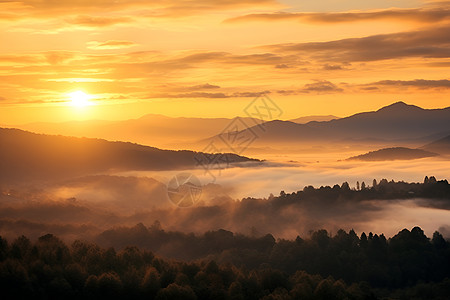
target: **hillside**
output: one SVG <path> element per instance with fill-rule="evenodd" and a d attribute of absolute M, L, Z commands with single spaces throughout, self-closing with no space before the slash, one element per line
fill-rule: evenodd
<path fill-rule="evenodd" d="M 438 154 L 423 150 L 419 149 L 413 149 L 401 147 L 395 147 L 393 148 L 387 148 L 369 152 L 365 154 L 360 155 L 349 158 L 348 160 L 376 161 L 401 160 L 412 160 L 422 158 L 438 156 Z"/>
<path fill-rule="evenodd" d="M 332 115 L 315 115 L 313 116 L 309 116 L 301 117 L 294 119 L 289 120 L 289 121 L 300 124 L 304 124 L 315 121 L 319 122 L 328 121 L 335 119 L 339 119 L 339 117 Z"/>
<path fill-rule="evenodd" d="M 36 134 L 16 129 L 8 129 L 0 128 L 0 174 L 0 179 L 4 181 L 13 180 L 41 179 L 52 178 L 69 178 L 75 176 L 94 174 L 110 171 L 133 170 L 169 170 L 196 167 L 195 157 L 198 153 L 191 151 L 180 151 L 162 150 L 157 148 L 122 142 L 112 142 L 100 139 L 80 138 Z M 239 162 L 256 161 L 251 159 L 233 154 L 226 154 L 228 161 L 232 163 Z"/>
<path fill-rule="evenodd" d="M 43 122 L 26 124 L 17 127 L 20 129 L 37 133 L 50 134 L 59 134 L 68 136 L 98 138 L 113 140 L 125 141 L 164 148 L 179 149 L 194 148 L 192 143 L 196 140 L 216 134 L 222 131 L 233 119 L 225 118 L 199 118 L 171 117 L 154 114 L 148 114 L 136 119 L 132 119 L 120 121 L 100 121 L 96 120 L 84 121 L 72 121 L 60 123 L 49 123 Z M 241 118 L 250 126 L 255 124 L 252 118 Z"/>
<path fill-rule="evenodd" d="M 428 151 L 430 151 L 441 154 L 442 155 L 446 155 L 450 154 L 450 135 L 446 137 L 428 144 L 420 148 Z"/>

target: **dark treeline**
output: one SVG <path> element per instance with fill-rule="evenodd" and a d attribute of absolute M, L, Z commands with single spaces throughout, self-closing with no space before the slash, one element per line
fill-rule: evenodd
<path fill-rule="evenodd" d="M 208 232 L 200 236 L 177 233 L 166 233 L 156 224 L 150 228 L 140 225 L 128 230 L 122 229 L 121 233 L 140 238 L 147 246 L 178 235 L 179 242 L 176 249 L 179 253 L 203 250 L 204 258 L 195 260 L 175 261 L 159 257 L 143 247 L 128 246 L 117 252 L 113 248 L 101 247 L 94 243 L 75 241 L 69 246 L 50 233 L 33 242 L 23 236 L 11 241 L 0 239 L 0 282 L 2 294 L 12 299 L 25 298 L 59 299 L 100 298 L 155 299 L 380 299 L 385 297 L 399 299 L 447 299 L 450 294 L 450 244 L 436 231 L 429 240 L 420 228 L 404 229 L 392 238 L 387 239 L 382 235 L 362 233 L 359 238 L 354 231 L 346 232 L 342 230 L 332 237 L 324 230 L 314 231 L 308 239 L 276 240 L 270 235 L 256 238 L 242 236 L 223 230 Z M 138 230 L 148 233 L 147 237 L 137 235 Z"/>
<path fill-rule="evenodd" d="M 437 198 L 446 199 L 450 200 L 450 185 L 447 180 L 438 180 L 433 176 L 430 177 L 426 176 L 423 183 L 409 183 L 401 181 L 397 182 L 393 180 L 382 179 L 379 183 L 374 179 L 370 186 L 364 182 L 357 182 L 357 187 L 352 189 L 347 181 L 341 185 L 327 186 L 323 186 L 319 188 L 315 188 L 312 186 L 306 186 L 303 190 L 289 194 L 282 191 L 279 197 L 271 198 L 277 202 L 296 201 L 304 199 L 310 199 L 347 200 L 362 200 L 385 199 L 401 199 L 424 198 L 428 198 L 432 199 Z"/>

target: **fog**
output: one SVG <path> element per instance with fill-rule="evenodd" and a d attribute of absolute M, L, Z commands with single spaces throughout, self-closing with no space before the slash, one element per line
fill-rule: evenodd
<path fill-rule="evenodd" d="M 52 231 L 67 240 L 79 238 L 91 240 L 105 230 L 120 226 L 133 226 L 139 223 L 149 226 L 158 220 L 165 230 L 200 233 L 221 228 L 249 235 L 273 234 L 276 238 L 294 238 L 298 235 L 307 236 L 311 231 L 324 228 L 333 233 L 339 229 L 381 233 L 391 236 L 404 228 L 420 226 L 430 237 L 435 230 L 440 230 L 445 237 L 450 237 L 450 206 L 444 201 L 423 199 L 354 201 L 346 200 L 331 202 L 326 199 L 279 205 L 268 200 L 271 193 L 276 196 L 283 190 L 287 193 L 302 190 L 304 186 L 331 186 L 348 181 L 353 188 L 358 180 L 372 186 L 372 180 L 385 178 L 389 180 L 413 182 L 422 182 L 425 175 L 432 175 L 440 179 L 448 178 L 447 160 L 431 158 L 412 161 L 380 162 L 347 162 L 325 157 L 312 161 L 312 155 L 280 157 L 252 167 L 246 166 L 206 171 L 202 169 L 153 172 L 128 172 L 84 177 L 36 186 L 21 185 L 16 187 L 2 186 L 0 217 L 0 229 L 3 236 L 15 236 L 24 234 L 34 238 Z M 167 182 L 180 172 L 189 172 L 196 175 L 203 185 L 200 199 L 193 207 L 181 208 L 172 203 L 167 195 Z M 260 200 L 241 200 L 248 197 L 254 197 Z"/>
<path fill-rule="evenodd" d="M 445 158 L 427 158 L 408 161 L 391 161 L 373 162 L 351 161 L 337 161 L 339 157 L 349 157 L 344 154 L 333 159 L 323 155 L 282 156 L 277 162 L 273 160 L 262 165 L 256 165 L 244 168 L 240 167 L 207 170 L 200 168 L 191 170 L 156 172 L 125 172 L 117 174 L 128 176 L 144 176 L 156 179 L 161 182 L 166 183 L 179 172 L 189 172 L 195 174 L 203 184 L 214 183 L 221 185 L 233 199 L 240 199 L 246 197 L 266 198 L 271 194 L 278 195 L 280 191 L 293 192 L 300 190 L 305 186 L 311 185 L 317 187 L 329 185 L 340 184 L 346 181 L 354 188 L 357 181 L 372 185 L 373 179 L 380 180 L 384 178 L 390 180 L 412 182 L 423 182 L 424 177 L 432 175 L 443 179 L 449 177 L 448 165 L 449 161 Z"/>

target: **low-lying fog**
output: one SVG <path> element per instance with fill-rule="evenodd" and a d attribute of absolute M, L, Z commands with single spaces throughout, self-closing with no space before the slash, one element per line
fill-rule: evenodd
<path fill-rule="evenodd" d="M 441 179 L 448 179 L 450 162 L 447 158 L 428 158 L 406 161 L 383 161 L 379 162 L 341 161 L 328 157 L 309 154 L 300 156 L 284 156 L 278 157 L 278 162 L 273 159 L 263 164 L 256 164 L 252 167 L 238 167 L 223 169 L 208 169 L 200 168 L 193 170 L 154 172 L 129 172 L 119 173 L 114 175 L 148 177 L 153 178 L 163 183 L 167 183 L 175 175 L 182 172 L 190 172 L 199 178 L 203 185 L 210 183 L 220 184 L 232 198 L 237 199 L 248 197 L 266 198 L 272 193 L 277 196 L 283 189 L 286 193 L 298 191 L 309 185 L 316 187 L 339 184 L 347 181 L 351 187 L 356 187 L 356 181 L 363 182 L 371 186 L 373 179 L 380 180 L 384 178 L 389 180 L 411 182 L 423 182 L 425 176 L 434 176 Z"/>
<path fill-rule="evenodd" d="M 379 181 L 383 178 L 397 181 L 422 182 L 425 175 L 432 175 L 439 179 L 449 178 L 448 167 L 449 161 L 442 158 L 430 158 L 410 161 L 370 162 L 337 161 L 348 156 L 337 153 L 335 157 L 311 154 L 271 156 L 270 161 L 250 167 L 236 167 L 220 170 L 212 169 L 207 172 L 203 169 L 156 172 L 129 172 L 92 176 L 40 186 L 15 188 L 2 187 L 0 217 L 0 228 L 3 235 L 15 236 L 25 234 L 33 238 L 51 231 L 67 239 L 82 238 L 90 239 L 108 228 L 120 226 L 132 226 L 141 222 L 148 226 L 158 219 L 166 230 L 200 233 L 221 228 L 246 234 L 258 234 L 272 233 L 275 237 L 291 238 L 308 235 L 313 230 L 324 228 L 334 233 L 339 229 L 381 233 L 391 237 L 403 228 L 422 227 L 429 237 L 436 230 L 450 238 L 450 206 L 447 202 L 436 205 L 435 200 L 420 199 L 408 200 L 389 200 L 331 203 L 323 202 L 273 207 L 266 201 L 237 201 L 247 197 L 268 198 L 271 193 L 277 196 L 283 190 L 288 193 L 300 190 L 309 185 L 316 186 L 340 184 L 346 180 L 354 188 L 358 182 L 371 186 L 374 178 Z M 167 195 L 167 184 L 172 177 L 183 172 L 195 174 L 204 186 L 199 204 L 182 209 L 171 203 Z"/>

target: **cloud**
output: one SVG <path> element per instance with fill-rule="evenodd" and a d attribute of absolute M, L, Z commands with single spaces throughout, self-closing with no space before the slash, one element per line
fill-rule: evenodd
<path fill-rule="evenodd" d="M 214 85 L 207 83 L 203 84 L 200 84 L 192 86 L 172 87 L 165 87 L 163 88 L 168 88 L 173 91 L 191 92 L 195 92 L 205 90 L 216 90 L 221 88 L 221 87 L 217 85 Z"/>
<path fill-rule="evenodd" d="M 275 52 L 279 55 L 296 53 L 298 55 L 302 54 L 320 61 L 350 62 L 363 61 L 376 61 L 390 59 L 408 58 L 412 57 L 435 58 L 446 58 L 450 57 L 450 41 L 448 37 L 450 26 L 446 26 L 430 28 L 424 30 L 389 34 L 376 35 L 359 38 L 352 38 L 323 42 L 295 43 L 271 45 L 262 47 Z"/>
<path fill-rule="evenodd" d="M 114 1 L 102 0 L 56 1 L 26 0 L 20 1 L 6 0 L 4 4 L 14 9 L 15 14 L 9 14 L 2 13 L 0 17 L 5 19 L 20 18 L 46 18 L 73 15 L 74 12 L 84 14 L 103 14 L 106 10 L 109 12 L 121 12 L 125 15 L 132 11 L 140 10 L 139 15 L 149 17 L 180 17 L 201 14 L 205 12 L 260 7 L 275 7 L 280 5 L 274 0 L 221 0 L 217 1 L 199 0 L 181 0 L 175 1 L 153 0 L 128 0 Z M 87 20 L 88 25 L 98 23 L 107 26 L 112 23 L 105 20 Z"/>
<path fill-rule="evenodd" d="M 341 70 L 344 68 L 340 65 L 335 65 L 325 64 L 323 67 L 324 70 Z"/>
<path fill-rule="evenodd" d="M 192 93 L 172 94 L 158 94 L 150 96 L 152 98 L 228 98 L 229 96 L 223 93 L 218 93 L 198 92 L 190 92 Z"/>
<path fill-rule="evenodd" d="M 327 80 L 317 80 L 313 83 L 306 84 L 301 88 L 297 89 L 279 90 L 275 91 L 279 94 L 284 96 L 297 95 L 307 93 L 327 94 L 330 93 L 339 93 L 344 91 L 345 90 L 339 87 L 335 84 Z"/>
<path fill-rule="evenodd" d="M 267 91 L 255 92 L 239 92 L 233 93 L 232 97 L 249 97 L 254 98 L 259 97 L 266 94 L 270 94 L 270 91 L 266 90 Z"/>
<path fill-rule="evenodd" d="M 94 16 L 84 15 L 80 15 L 72 19 L 67 20 L 68 23 L 78 25 L 89 27 L 104 27 L 123 23 L 127 23 L 131 22 L 131 19 L 127 17 L 106 17 Z"/>
<path fill-rule="evenodd" d="M 445 79 L 439 80 L 430 80 L 420 79 L 416 79 L 414 80 L 384 80 L 376 82 L 370 84 L 368 85 L 379 86 L 384 86 L 407 87 L 413 87 L 421 89 L 436 89 L 434 88 L 443 89 L 450 89 L 450 80 Z"/>
<path fill-rule="evenodd" d="M 321 80 L 319 81 L 314 82 L 316 83 L 307 84 L 300 90 L 303 92 L 310 92 L 325 93 L 329 93 L 342 92 L 343 90 L 331 82 L 326 80 Z"/>
<path fill-rule="evenodd" d="M 260 92 L 245 92 L 223 93 L 222 92 L 216 93 L 202 92 L 180 93 L 176 94 L 164 93 L 149 95 L 150 98 L 209 98 L 213 99 L 226 98 L 240 98 L 257 97 L 266 94 L 270 93 L 270 91 L 262 91 Z"/>
<path fill-rule="evenodd" d="M 33 64 L 37 63 L 41 61 L 39 57 L 35 55 L 0 55 L 0 65 L 7 65 L 14 64 L 15 66 L 25 64 L 25 65 L 29 64 Z"/>
<path fill-rule="evenodd" d="M 160 93 L 156 93 L 148 96 L 151 98 L 209 98 L 213 99 L 226 98 L 239 98 L 258 97 L 264 94 L 271 93 L 267 90 L 263 91 L 238 91 L 216 92 L 209 92 L 208 90 L 218 90 L 222 88 L 217 85 L 213 85 L 206 83 L 192 86 L 180 87 L 173 87 L 169 85 L 160 86 L 159 88 L 164 92 Z M 239 89 L 238 87 L 233 89 Z M 205 92 L 206 89 L 208 92 Z M 179 93 L 172 93 L 177 92 Z"/>
<path fill-rule="evenodd" d="M 450 10 L 447 3 L 445 8 L 425 9 L 421 8 L 417 9 L 390 9 L 377 11 L 355 12 L 318 13 L 301 13 L 281 12 L 257 14 L 252 14 L 231 18 L 224 21 L 226 23 L 231 23 L 255 21 L 267 22 L 272 21 L 287 21 L 292 20 L 305 23 L 339 23 L 365 21 L 384 20 L 389 19 L 397 21 L 409 21 L 429 23 L 434 23 L 449 20 L 450 18 Z"/>
<path fill-rule="evenodd" d="M 75 58 L 76 54 L 72 52 L 68 51 L 49 51 L 44 54 L 47 61 L 52 65 L 56 65 L 66 63 L 72 59 Z"/>
<path fill-rule="evenodd" d="M 285 69 L 290 68 L 287 64 L 279 64 L 274 67 L 280 69 Z"/>
<path fill-rule="evenodd" d="M 216 89 L 220 88 L 220 86 L 214 85 L 212 85 L 208 83 L 200 85 L 197 85 L 190 88 L 195 89 Z"/>
<path fill-rule="evenodd" d="M 107 41 L 101 42 L 95 41 L 91 41 L 87 43 L 87 48 L 92 49 L 100 50 L 115 49 L 129 48 L 132 47 L 139 45 L 135 43 L 130 41 L 120 40 L 109 40 Z"/>

